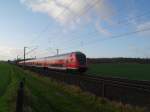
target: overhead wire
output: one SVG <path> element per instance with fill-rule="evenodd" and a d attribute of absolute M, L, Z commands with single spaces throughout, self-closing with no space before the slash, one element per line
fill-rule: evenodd
<path fill-rule="evenodd" d="M 96 3 L 95 1 L 93 5 L 89 5 L 85 7 L 83 7 L 83 9 L 85 8 L 87 9 L 83 12 L 79 14 L 81 15 L 75 15 L 72 17 L 76 18 L 74 19 L 79 18 L 83 16 L 91 9 L 96 5 L 98 5 L 96 4 L 102 0 L 96 0 Z M 75 32 L 74 34 L 76 34 Z M 74 20 L 73 19 L 73 21 L 74 21 Z M 72 40 L 72 39 L 71 38 L 71 40 Z M 77 40 L 78 40 L 78 39 L 77 38 Z M 68 40 L 67 39 L 67 41 L 68 41 Z"/>
<path fill-rule="evenodd" d="M 146 16 L 150 14 L 150 11 L 146 11 L 148 12 L 145 12 L 139 15 L 133 16 L 135 17 L 130 17 L 120 20 L 114 25 L 108 25 L 108 27 L 113 26 L 120 25 L 124 25 L 122 24 L 126 25 L 131 23 L 129 22 L 133 22 L 130 20 L 132 20 Z M 100 1 L 98 0 L 92 5 L 92 6 L 91 8 L 91 4 L 90 7 L 87 8 L 87 9 L 83 14 L 79 16 L 77 15 L 75 15 L 79 17 L 78 18 L 83 15 L 87 13 L 89 10 L 90 9 L 95 6 L 96 5 L 98 4 L 96 3 Z M 80 38 L 74 39 L 75 38 L 70 38 L 72 39 L 65 41 L 63 42 L 68 42 L 69 40 L 69 43 L 72 42 L 72 43 L 78 40 L 80 40 Z M 96 31 L 94 32 L 99 32 L 97 31 Z M 75 32 L 74 34 L 76 34 Z M 75 18 L 76 18 L 76 17 L 75 16 Z"/>
<path fill-rule="evenodd" d="M 146 11 L 148 12 L 145 12 L 139 15 L 137 15 L 133 17 L 129 17 L 122 20 L 120 20 L 119 19 L 118 24 L 122 24 L 122 23 L 130 21 L 135 19 L 136 18 L 140 18 L 146 16 L 144 15 L 149 15 L 150 13 L 150 11 Z"/>
<path fill-rule="evenodd" d="M 45 28 L 37 35 L 35 39 L 34 39 L 29 43 L 33 43 L 32 44 L 36 41 L 41 38 L 43 33 L 45 33 L 48 29 L 50 25 L 50 24 L 51 23 L 47 24 Z M 63 12 L 61 12 L 54 18 L 56 19 L 62 14 L 65 12 L 65 7 L 62 11 Z M 72 3 L 71 1 L 69 5 L 73 4 L 73 0 L 72 1 Z M 30 51 L 28 54 L 31 53 Z M 34 51 L 34 50 L 33 49 L 33 51 Z"/>
<path fill-rule="evenodd" d="M 97 39 L 93 41 L 91 41 L 84 43 L 84 46 L 97 43 L 102 42 L 108 40 L 117 39 L 115 38 L 120 38 L 128 36 L 142 32 L 150 31 L 150 27 L 148 28 L 143 28 L 143 29 L 130 32 L 125 33 L 118 35 L 112 36 L 108 38 L 104 38 L 100 40 L 98 39 Z M 73 47 L 75 46 L 71 46 L 68 48 Z"/>
<path fill-rule="evenodd" d="M 88 5 L 87 9 L 79 15 L 77 15 L 75 15 L 75 19 L 76 17 L 77 16 L 77 18 L 78 18 L 84 15 L 92 8 L 96 5 L 97 5 L 98 2 L 100 2 L 100 0 L 96 0 L 95 4 L 94 2 L 93 5 Z M 137 15 L 136 17 L 127 18 L 124 20 L 119 21 L 118 24 L 121 24 L 125 22 L 126 21 L 132 20 L 139 17 L 143 16 L 150 13 L 150 12 L 146 12 L 141 15 Z M 49 23 L 44 30 L 43 30 L 39 36 L 39 37 L 43 37 L 40 35 L 45 32 L 47 30 L 49 26 Z M 56 18 L 58 17 L 65 12 L 66 8 L 59 14 L 58 15 Z M 71 2 L 70 4 L 71 6 L 73 2 Z M 73 40 L 72 38 L 71 41 Z M 77 38 L 76 40 L 78 40 Z M 36 40 L 37 40 L 37 39 L 36 38 Z M 33 41 L 32 40 L 32 42 L 33 42 Z"/>
<path fill-rule="evenodd" d="M 144 29 L 140 31 L 129 32 L 124 34 L 118 35 L 117 36 L 113 36 L 111 39 L 113 39 L 113 38 L 119 38 L 119 37 L 123 37 L 128 35 L 131 35 L 139 32 L 148 31 L 146 29 Z M 137 16 L 130 18 L 118 22 L 118 24 L 121 24 L 124 23 L 125 21 L 128 21 L 128 22 L 136 18 L 142 17 L 150 13 L 150 12 L 147 12 L 141 15 L 137 15 Z M 86 12 L 83 13 L 83 15 L 86 14 L 93 6 L 91 7 L 91 6 L 86 10 Z M 96 1 L 95 6 L 97 2 L 99 2 L 99 0 Z M 82 15 L 79 16 L 78 14 L 78 17 L 82 16 Z M 47 30 L 47 27 L 44 29 Z M 44 33 L 44 30 L 41 32 Z M 108 40 L 108 39 L 105 39 L 103 40 L 104 41 L 104 40 Z M 60 13 L 60 15 L 62 14 Z M 64 11 L 66 11 L 64 10 Z M 72 4 L 72 3 L 71 4 Z M 149 29 L 148 29 L 149 30 Z M 85 44 L 85 43 L 84 44 Z M 90 44 L 90 43 L 89 44 Z"/>
<path fill-rule="evenodd" d="M 35 37 L 36 38 L 32 40 L 31 43 L 33 43 L 38 40 L 38 39 L 42 37 L 41 35 L 47 31 L 50 25 L 50 24 L 51 23 L 47 24 L 45 28 Z M 62 14 L 66 11 L 65 10 L 64 8 L 55 18 L 56 19 Z M 72 1 L 72 3 L 71 1 L 69 5 L 71 5 L 73 2 L 73 0 Z M 54 1 L 55 1 L 56 0 L 54 0 Z"/>
<path fill-rule="evenodd" d="M 48 30 L 50 24 L 47 25 L 38 35 L 36 38 L 31 41 L 32 44 L 43 36 L 40 36 Z M 60 15 L 64 13 L 66 8 L 59 14 L 54 18 L 57 19 Z M 85 12 L 87 12 L 90 8 L 93 8 L 91 6 L 87 8 L 87 10 L 83 13 L 83 14 L 85 14 Z M 26 54 L 28 54 L 34 51 L 35 49 L 32 50 Z M 73 0 L 72 0 L 72 2 L 71 1 L 69 5 L 72 5 L 73 4 Z M 97 0 L 95 4 L 100 1 L 99 0 Z M 81 14 L 80 16 L 83 15 Z M 79 16 L 78 17 L 79 17 Z M 36 48 L 37 49 L 37 48 Z"/>
<path fill-rule="evenodd" d="M 27 52 L 26 55 L 30 54 L 31 53 L 37 49 L 38 49 L 38 46 L 36 46 L 36 47 Z"/>
<path fill-rule="evenodd" d="M 149 13 L 150 15 L 150 11 L 146 12 L 140 15 L 138 15 L 134 17 L 130 18 L 131 17 L 124 19 L 126 20 L 122 19 L 124 20 L 120 20 L 120 22 L 119 22 L 114 25 L 108 25 L 108 27 L 112 26 L 121 25 L 127 25 L 131 23 L 129 22 L 133 22 L 130 20 L 133 20 L 137 18 L 147 16 Z M 73 42 L 77 40 L 79 40 L 79 37 L 78 39 L 74 39 L 74 41 L 72 38 L 71 42 Z M 92 33 L 96 32 L 95 33 L 99 31 L 95 31 Z M 122 21 L 122 22 L 121 23 L 121 21 Z"/>

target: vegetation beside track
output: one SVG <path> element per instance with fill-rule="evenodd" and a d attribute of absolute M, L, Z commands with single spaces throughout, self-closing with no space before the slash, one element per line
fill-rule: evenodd
<path fill-rule="evenodd" d="M 97 75 L 110 77 L 114 77 L 127 78 L 133 80 L 131 79 L 136 80 L 150 80 L 150 64 L 142 64 L 134 63 L 136 64 L 130 63 L 102 63 L 98 64 L 91 64 L 87 65 L 90 66 L 87 68 L 89 68 L 87 72 L 87 74 L 92 75 Z"/>
<path fill-rule="evenodd" d="M 0 112 L 14 112 L 16 107 L 16 98 L 18 83 L 20 79 L 19 78 L 15 73 L 15 72 L 11 66 L 11 65 L 6 64 L 4 63 L 0 63 Z"/>
<path fill-rule="evenodd" d="M 24 112 L 50 112 L 48 111 L 55 112 L 145 112 L 141 109 L 137 108 L 133 108 L 132 106 L 128 105 L 122 105 L 121 103 L 111 102 L 101 98 L 95 97 L 95 96 L 88 93 L 83 92 L 78 88 L 73 86 L 69 86 L 62 83 L 59 83 L 47 77 L 42 76 L 28 71 L 25 71 L 18 67 L 12 65 L 6 64 L 2 63 L 4 64 L 0 64 L 0 77 L 1 77 L 5 76 L 3 74 L 8 75 L 3 80 L 7 79 L 5 83 L 0 83 L 0 91 L 3 90 L 0 97 L 0 112 L 14 112 L 15 110 L 15 105 L 17 89 L 20 80 L 24 77 L 26 78 L 25 85 L 25 99 L 24 103 L 25 109 L 24 107 Z"/>

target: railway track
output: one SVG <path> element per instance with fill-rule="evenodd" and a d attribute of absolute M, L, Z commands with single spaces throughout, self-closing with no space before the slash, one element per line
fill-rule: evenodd
<path fill-rule="evenodd" d="M 88 74 L 83 75 L 77 74 L 72 74 L 64 72 L 52 71 L 34 68 L 26 68 L 28 69 L 38 73 L 43 74 L 56 80 L 64 82 L 68 84 L 79 86 L 82 90 L 87 91 L 94 94 L 98 96 L 107 98 L 110 100 L 117 101 L 121 102 L 125 104 L 129 104 L 148 108 L 149 111 L 150 109 L 150 82 L 148 81 L 142 81 L 132 80 L 117 78 L 106 77 L 87 75 Z"/>

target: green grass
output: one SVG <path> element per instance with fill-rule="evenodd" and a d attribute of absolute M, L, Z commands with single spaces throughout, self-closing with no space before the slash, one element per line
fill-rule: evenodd
<path fill-rule="evenodd" d="M 8 70 L 5 64 L 0 64 L 0 88 L 1 92 L 0 90 L 0 95 L 1 97 L 4 93 L 6 89 L 9 84 L 10 80 L 10 71 L 8 67 Z"/>
<path fill-rule="evenodd" d="M 7 80 L 8 81 L 0 83 L 1 86 L 0 91 L 2 90 L 3 91 L 0 97 L 0 112 L 15 112 L 15 105 L 17 89 L 19 81 L 24 77 L 26 78 L 25 85 L 25 95 L 24 108 L 24 112 L 145 112 L 141 109 L 137 108 L 133 108 L 132 106 L 128 105 L 122 105 L 121 103 L 111 102 L 105 99 L 100 98 L 96 97 L 95 96 L 88 93 L 82 91 L 77 87 L 73 86 L 69 86 L 62 83 L 59 83 L 53 80 L 46 77 L 43 77 L 37 74 L 35 74 L 31 72 L 22 70 L 22 69 L 12 65 L 6 64 L 0 64 L 0 77 Z"/>
<path fill-rule="evenodd" d="M 0 63 L 0 112 L 13 112 L 15 111 L 16 95 L 17 88 L 19 80 L 18 76 L 16 76 L 15 72 L 14 72 L 12 67 L 10 67 L 12 66 L 4 63 Z"/>
<path fill-rule="evenodd" d="M 113 64 L 110 63 L 106 64 L 90 64 L 89 66 L 89 70 L 87 72 L 88 74 L 97 75 L 105 76 L 118 77 L 131 79 L 140 80 L 150 80 L 150 64 Z"/>

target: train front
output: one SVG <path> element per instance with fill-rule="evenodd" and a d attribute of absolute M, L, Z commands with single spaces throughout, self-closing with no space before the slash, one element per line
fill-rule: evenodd
<path fill-rule="evenodd" d="M 80 72 L 85 72 L 87 69 L 87 62 L 86 55 L 80 52 L 77 52 L 75 53 L 76 57 L 77 65 L 79 73 Z"/>
<path fill-rule="evenodd" d="M 86 55 L 80 52 L 72 52 L 74 53 L 70 53 L 68 58 L 67 65 L 68 70 L 75 70 L 81 72 L 85 72 L 87 69 L 87 64 Z"/>

